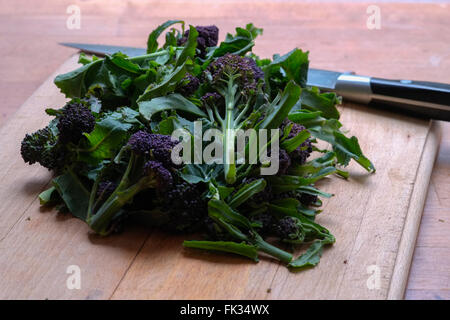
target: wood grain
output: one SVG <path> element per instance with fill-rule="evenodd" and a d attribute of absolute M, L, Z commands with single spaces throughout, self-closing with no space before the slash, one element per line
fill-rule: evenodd
<path fill-rule="evenodd" d="M 9 161 L 0 192 L 10 196 L 1 204 L 0 247 L 5 257 L 0 264 L 0 284 L 11 292 L 1 297 L 71 298 L 176 297 L 178 293 L 170 287 L 172 282 L 185 281 L 180 267 L 159 284 L 167 290 L 155 294 L 148 282 L 153 276 L 147 272 L 149 263 L 157 261 L 155 269 L 166 259 L 172 263 L 186 260 L 191 269 L 206 277 L 197 288 L 191 291 L 201 297 L 210 295 L 225 296 L 224 290 L 242 283 L 235 295 L 242 297 L 282 298 L 281 287 L 286 286 L 291 298 L 299 297 L 290 274 L 280 267 L 273 271 L 273 262 L 263 261 L 257 266 L 229 257 L 180 251 L 180 239 L 171 239 L 165 246 L 167 253 L 149 241 L 161 238 L 152 234 L 147 240 L 147 230 L 137 230 L 100 243 L 88 236 L 87 229 L 77 220 L 60 221 L 53 212 L 39 212 L 36 195 L 47 184 L 49 177 L 46 171 L 36 167 L 25 167 L 19 159 L 2 152 L 8 149 L 17 152 L 20 136 L 41 126 L 47 121 L 42 115 L 44 106 L 57 106 L 63 101 L 56 95 L 53 101 L 44 96 L 32 98 L 37 107 L 33 107 L 27 102 L 28 123 L 17 120 L 26 114 L 21 112 L 8 123 L 4 121 L 73 50 L 57 46 L 58 41 L 99 42 L 139 46 L 144 43 L 149 30 L 168 18 L 173 18 L 173 12 L 195 24 L 207 24 L 213 20 L 222 30 L 221 38 L 236 25 L 241 25 L 251 21 L 265 28 L 265 33 L 254 49 L 256 53 L 265 56 L 275 52 L 285 52 L 296 46 L 309 49 L 313 67 L 355 71 L 376 76 L 419 78 L 424 80 L 449 82 L 450 52 L 445 43 L 450 43 L 448 4 L 380 4 L 382 12 L 382 30 L 368 31 L 365 26 L 367 4 L 330 3 L 326 5 L 309 3 L 237 1 L 208 3 L 208 12 L 204 13 L 204 1 L 191 1 L 188 7 L 181 1 L 148 2 L 126 1 L 71 1 L 54 2 L 45 0 L 34 6 L 24 1 L 2 1 L 0 5 L 0 23 L 3 31 L 0 46 L 5 57 L 0 62 L 3 76 L 0 82 L 2 132 L 14 137 L 0 143 L 0 154 Z M 448 226 L 450 222 L 450 125 L 442 124 L 444 137 L 433 173 L 410 277 L 407 298 L 442 298 L 450 287 L 450 277 L 445 258 L 450 256 Z M 398 259 L 394 251 L 402 241 L 387 232 L 400 233 L 399 229 L 381 230 L 387 226 L 373 216 L 350 211 L 345 206 L 335 202 L 347 195 L 347 185 L 344 193 L 327 203 L 322 221 L 335 232 L 339 242 L 325 253 L 321 266 L 335 267 L 334 262 L 366 249 L 372 240 L 378 248 L 390 243 L 389 250 L 381 255 L 373 255 L 376 264 L 380 259 L 385 266 Z M 342 288 L 351 284 L 357 287 L 355 295 L 363 291 L 367 274 L 356 260 L 348 260 L 344 271 L 338 267 L 335 278 Z M 67 290 L 65 284 L 67 264 L 78 262 L 87 273 L 82 290 Z M 69 4 L 80 5 L 83 16 L 81 30 L 65 29 L 66 9 Z M 344 223 L 352 230 L 366 232 L 370 225 L 382 234 L 373 238 L 360 236 L 350 240 L 342 236 L 343 230 L 334 230 L 334 225 Z M 348 114 L 349 106 L 344 106 L 344 123 L 367 144 L 378 139 L 359 133 L 360 128 Z M 370 293 L 370 297 L 385 297 L 391 283 L 388 278 L 392 268 L 382 267 L 383 280 L 380 291 Z M 218 278 L 230 276 L 230 284 L 223 282 L 216 291 L 207 291 L 210 274 L 208 270 L 214 271 Z M 389 170 L 388 181 L 397 188 L 404 177 L 394 170 Z M 402 201 L 417 188 L 406 183 L 400 195 Z M 343 289 L 331 292 L 327 297 L 348 297 L 354 295 Z M 386 118 L 376 118 L 378 122 L 366 123 L 366 126 L 387 127 Z M 217 259 L 239 274 L 221 273 Z M 314 269 L 293 277 L 312 277 L 322 271 Z M 366 199 L 367 203 L 383 210 L 380 199 Z M 98 272 L 105 265 L 114 265 L 114 274 Z M 17 269 L 12 266 L 12 261 L 25 261 L 24 265 Z M 324 277 L 317 283 L 325 286 L 333 281 Z M 425 143 L 423 131 L 417 130 L 420 137 L 418 143 Z M 415 138 L 417 123 L 408 128 Z M 350 183 L 366 183 L 361 176 Z M 268 274 L 264 277 L 254 274 L 255 269 Z M 396 224 L 410 215 L 394 218 Z M 330 190 L 336 190 L 334 179 L 329 185 Z M 355 106 L 356 113 L 365 111 L 363 107 Z M 369 149 L 367 153 L 374 158 L 371 152 L 387 152 Z M 404 144 L 402 139 L 394 139 L 393 143 Z M 26 177 L 14 173 L 27 172 Z M 412 157 L 417 160 L 422 155 L 416 154 Z M 92 248 L 92 256 L 85 248 Z M 48 229 L 47 235 L 40 233 Z"/>

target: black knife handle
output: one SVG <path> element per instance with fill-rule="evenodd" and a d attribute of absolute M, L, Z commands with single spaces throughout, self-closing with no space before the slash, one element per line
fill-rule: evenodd
<path fill-rule="evenodd" d="M 372 92 L 370 104 L 389 110 L 404 112 L 416 116 L 435 119 L 439 120 L 450 121 L 450 85 L 446 84 L 420 81 L 400 80 L 391 80 L 376 78 L 370 78 L 370 87 Z"/>
<path fill-rule="evenodd" d="M 342 73 L 337 79 L 335 89 L 337 94 L 348 100 L 371 105 L 377 108 L 386 110 L 399 112 L 427 119 L 432 119 L 450 121 L 450 85 L 446 84 L 421 81 L 397 80 L 390 80 Z"/>

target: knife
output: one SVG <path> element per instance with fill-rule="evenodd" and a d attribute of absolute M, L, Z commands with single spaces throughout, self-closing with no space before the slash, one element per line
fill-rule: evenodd
<path fill-rule="evenodd" d="M 346 73 L 310 68 L 308 72 L 307 86 L 315 86 L 324 91 L 334 92 L 347 100 L 372 106 L 376 108 L 403 113 L 422 118 L 450 121 L 450 85 L 448 84 L 421 81 L 401 80 L 392 80 L 358 75 L 351 73 Z M 110 55 L 119 51 L 131 57 L 146 54 L 146 49 L 133 47 L 116 46 L 92 44 L 74 43 L 60 43 L 61 45 L 78 49 L 83 52 L 101 56 Z"/>

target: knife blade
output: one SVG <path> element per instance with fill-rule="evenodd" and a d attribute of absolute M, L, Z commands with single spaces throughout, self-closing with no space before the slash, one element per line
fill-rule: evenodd
<path fill-rule="evenodd" d="M 307 86 L 314 86 L 324 91 L 334 92 L 347 100 L 372 106 L 376 108 L 403 113 L 423 118 L 450 121 L 450 85 L 448 84 L 421 81 L 401 80 L 392 80 L 359 75 L 334 71 L 310 68 L 308 71 Z M 76 43 L 60 43 L 61 45 L 78 49 L 83 52 L 101 56 L 110 55 L 119 51 L 131 57 L 146 54 L 146 49 L 133 47 L 92 44 Z"/>

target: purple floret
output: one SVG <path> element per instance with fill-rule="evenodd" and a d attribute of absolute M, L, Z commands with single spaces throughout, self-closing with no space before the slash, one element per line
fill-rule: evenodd
<path fill-rule="evenodd" d="M 303 165 L 312 152 L 312 145 L 310 139 L 308 138 L 296 149 L 289 154 L 292 160 Z M 308 130 L 303 126 L 286 119 L 283 123 L 281 130 L 283 131 L 286 126 L 293 124 L 293 125 L 287 139 L 293 138 L 299 134 L 304 130 Z"/>
<path fill-rule="evenodd" d="M 279 169 L 277 174 L 279 175 L 283 175 L 286 174 L 291 164 L 291 159 L 289 155 L 284 149 L 280 149 L 279 152 Z"/>
<path fill-rule="evenodd" d="M 171 135 L 153 134 L 140 130 L 132 135 L 129 140 L 128 144 L 132 151 L 140 155 L 149 154 L 152 149 L 152 154 L 165 155 L 169 152 L 169 157 L 171 151 L 178 143 L 178 141 L 172 139 Z M 157 159 L 161 161 L 163 159 Z"/>
<path fill-rule="evenodd" d="M 264 212 L 251 217 L 251 221 L 256 221 L 261 223 L 261 227 L 258 229 L 258 233 L 262 236 L 264 237 L 268 235 L 273 225 L 273 215 L 268 212 Z"/>
<path fill-rule="evenodd" d="M 299 231 L 299 229 L 298 220 L 295 218 L 287 216 L 279 220 L 278 221 L 277 223 L 273 225 L 273 232 L 281 239 L 294 239 L 296 238 Z"/>
<path fill-rule="evenodd" d="M 218 38 L 219 30 L 214 24 L 210 26 L 197 26 L 194 28 L 198 31 L 197 44 L 197 48 L 199 52 L 199 56 L 204 59 L 206 55 L 206 50 L 208 47 L 212 47 L 216 46 L 218 42 Z M 189 36 L 189 30 L 186 30 L 182 38 L 179 39 L 177 45 L 181 46 L 186 42 Z"/>
<path fill-rule="evenodd" d="M 222 98 L 221 95 L 215 92 L 209 92 L 207 93 L 201 97 L 202 102 L 204 103 L 208 103 L 210 102 L 214 104 L 219 100 Z"/>
<path fill-rule="evenodd" d="M 244 59 L 246 60 L 252 69 L 254 73 L 254 77 L 257 83 L 260 79 L 264 79 L 264 73 L 261 68 L 257 66 L 256 61 L 249 57 L 245 57 Z"/>
<path fill-rule="evenodd" d="M 308 206 L 312 204 L 317 202 L 318 201 L 318 197 L 317 195 L 313 195 L 301 192 L 298 198 L 301 203 L 306 206 Z"/>
<path fill-rule="evenodd" d="M 128 142 L 128 146 L 130 146 L 131 150 L 136 153 L 141 155 L 145 154 L 149 152 L 151 148 L 151 134 L 145 131 L 140 130 L 132 135 L 129 140 Z"/>
<path fill-rule="evenodd" d="M 114 191 L 116 189 L 117 185 L 115 182 L 111 181 L 103 181 L 99 183 L 97 191 L 97 197 L 101 197 L 104 199 L 108 198 Z"/>
<path fill-rule="evenodd" d="M 171 174 L 170 171 L 165 168 L 161 162 L 155 161 L 147 161 L 144 166 L 144 170 L 145 174 L 153 177 L 156 179 L 157 187 L 157 188 L 161 190 L 165 190 L 171 186 L 173 182 L 173 179 Z"/>
<path fill-rule="evenodd" d="M 180 182 L 182 183 L 175 184 L 165 192 L 164 197 L 163 210 L 169 213 L 170 221 L 168 228 L 172 230 L 183 231 L 198 229 L 201 225 L 202 220 L 207 216 L 207 202 L 202 198 L 203 188 L 202 184 L 192 184 L 185 182 Z"/>
<path fill-rule="evenodd" d="M 84 133 L 89 133 L 94 130 L 95 124 L 95 118 L 89 109 L 85 106 L 83 104 L 74 102 L 68 104 L 62 109 L 62 113 L 58 121 L 57 127 L 59 131 L 59 140 L 64 143 L 72 142 L 77 143 L 80 139 Z"/>
<path fill-rule="evenodd" d="M 221 80 L 226 80 L 230 76 L 239 74 L 239 76 L 236 80 L 240 86 L 240 90 L 245 93 L 250 93 L 256 90 L 257 84 L 262 77 L 263 73 L 252 59 L 247 57 L 242 57 L 235 54 L 227 53 L 227 54 L 219 58 L 208 66 L 208 68 L 204 71 L 211 75 L 212 80 L 212 84 L 216 84 L 221 83 Z"/>
<path fill-rule="evenodd" d="M 183 78 L 182 82 L 185 85 L 183 85 L 177 89 L 177 92 L 185 96 L 190 96 L 199 88 L 200 82 L 197 77 L 193 76 L 193 75 L 189 73 Z"/>

